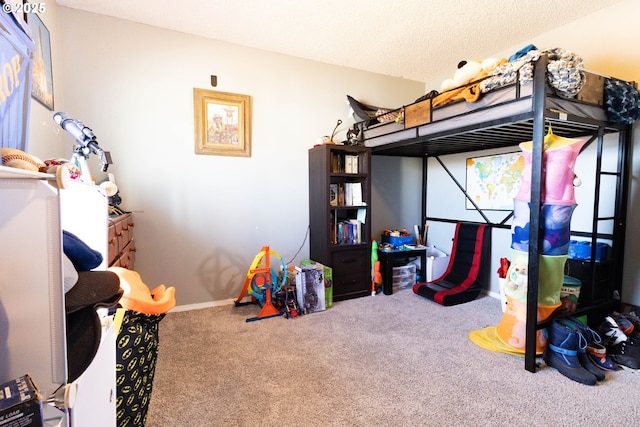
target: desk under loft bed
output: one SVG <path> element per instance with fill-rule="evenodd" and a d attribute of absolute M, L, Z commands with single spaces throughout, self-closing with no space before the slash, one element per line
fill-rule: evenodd
<path fill-rule="evenodd" d="M 555 135 L 571 138 L 587 138 L 586 146 L 596 143 L 595 191 L 591 232 L 571 233 L 592 239 L 592 257 L 594 261 L 597 238 L 611 241 L 610 257 L 612 265 L 610 269 L 612 289 L 607 289 L 607 295 L 589 306 L 579 308 L 575 315 L 619 309 L 624 257 L 626 215 L 630 169 L 631 125 L 609 122 L 603 102 L 603 82 L 606 78 L 585 72 L 587 81 L 575 98 L 565 97 L 553 89 L 547 79 L 548 56 L 543 52 L 537 60 L 532 62 L 533 75 L 530 81 L 523 83 L 518 80 L 484 94 L 478 102 L 456 102 L 439 107 L 433 107 L 429 98 L 394 111 L 404 115 L 404 124 L 392 120 L 378 124 L 371 120 L 357 123 L 364 145 L 370 147 L 373 155 L 423 158 L 422 217 L 425 221 L 457 222 L 454 218 L 433 218 L 428 215 L 426 192 L 428 158 L 435 158 L 445 169 L 463 192 L 463 188 L 440 160 L 438 156 L 499 148 L 512 148 L 523 142 L 532 141 L 532 163 L 527 302 L 525 369 L 531 372 L 536 371 L 536 333 L 546 325 L 537 321 L 539 265 L 537 259 L 543 244 L 540 228 L 541 187 L 543 183 L 543 140 L 550 125 Z M 600 178 L 609 174 L 615 178 L 615 204 L 613 217 L 600 217 L 599 201 L 601 193 Z M 617 171 L 602 170 L 602 153 L 604 136 L 617 133 L 618 148 Z M 508 217 L 500 223 L 493 223 L 478 209 L 491 228 L 509 228 Z M 608 233 L 601 232 L 606 221 L 611 226 Z M 595 263 L 591 263 L 595 279 Z"/>

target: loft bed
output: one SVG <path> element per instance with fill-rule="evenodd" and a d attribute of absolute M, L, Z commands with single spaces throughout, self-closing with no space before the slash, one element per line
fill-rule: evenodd
<path fill-rule="evenodd" d="M 627 198 L 630 172 L 631 120 L 612 120 L 606 105 L 611 102 L 604 88 L 609 82 L 607 78 L 583 71 L 584 83 L 578 93 L 573 96 L 566 96 L 553 87 L 548 78 L 551 63 L 550 56 L 543 51 L 532 63 L 530 79 L 522 82 L 520 78 L 486 92 L 475 102 L 458 101 L 435 107 L 432 96 L 384 114 L 382 123 L 371 117 L 354 125 L 354 132 L 359 135 L 360 143 L 371 148 L 373 155 L 413 157 L 423 158 L 422 215 L 424 220 L 448 221 L 427 216 L 426 195 L 427 159 L 433 157 L 444 167 L 438 156 L 444 155 L 515 146 L 526 141 L 532 141 L 531 213 L 530 217 L 526 336 L 525 341 L 525 369 L 531 372 L 536 371 L 536 332 L 547 325 L 537 321 L 539 266 L 537 260 L 542 247 L 542 235 L 540 231 L 541 186 L 543 182 L 542 157 L 544 137 L 550 125 L 554 134 L 569 138 L 588 138 L 586 146 L 597 141 L 596 177 L 592 231 L 581 234 L 592 239 L 592 260 L 596 259 L 595 252 L 597 239 L 604 238 L 611 241 L 612 283 L 615 288 L 609 290 L 607 298 L 599 303 L 601 307 L 582 307 L 579 312 L 619 309 L 624 249 Z M 601 217 L 599 213 L 600 179 L 604 175 L 616 176 L 614 217 Z M 618 158 L 616 171 L 602 171 L 603 140 L 606 134 L 618 134 Z M 613 222 L 612 233 L 605 234 L 598 231 L 603 221 Z M 493 227 L 506 228 L 504 222 L 489 225 Z M 463 192 L 463 188 L 446 168 L 445 169 Z M 595 263 L 591 263 L 594 282 L 596 276 Z M 477 206 L 486 222 L 491 223 Z M 634 100 L 637 109 L 639 100 Z"/>

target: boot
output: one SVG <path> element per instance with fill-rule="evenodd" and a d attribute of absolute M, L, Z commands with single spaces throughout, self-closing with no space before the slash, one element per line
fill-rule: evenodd
<path fill-rule="evenodd" d="M 600 336 L 594 331 L 575 317 L 569 317 L 558 320 L 564 325 L 575 331 L 579 340 L 578 353 L 577 355 L 581 365 L 584 368 L 596 377 L 597 381 L 601 381 L 605 380 L 605 374 L 599 367 L 595 365 L 589 357 L 587 351 L 589 344 L 594 343 L 596 344 L 601 342 Z"/>
<path fill-rule="evenodd" d="M 574 381 L 587 385 L 595 385 L 597 381 L 596 377 L 581 365 L 578 355 L 579 347 L 586 348 L 586 343 L 583 336 L 575 329 L 565 326 L 561 322 L 554 320 L 547 329 L 548 340 L 547 345 L 543 353 L 543 358 L 547 365 L 557 369 L 561 374 Z"/>

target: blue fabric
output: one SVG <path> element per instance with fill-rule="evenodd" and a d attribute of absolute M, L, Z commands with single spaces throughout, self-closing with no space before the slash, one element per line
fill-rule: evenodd
<path fill-rule="evenodd" d="M 530 51 L 533 50 L 538 50 L 536 46 L 532 44 L 530 44 L 519 50 L 511 56 L 510 56 L 508 61 L 511 62 L 524 56 Z"/>
<path fill-rule="evenodd" d="M 101 253 L 91 248 L 79 238 L 75 235 L 63 229 L 63 252 L 71 261 L 77 271 L 89 271 L 99 266 L 102 262 L 103 258 Z"/>
<path fill-rule="evenodd" d="M 607 110 L 608 119 L 613 122 L 625 124 L 631 124 L 640 119 L 640 92 L 633 86 L 627 82 L 611 78 L 605 80 L 604 91 L 604 99 Z"/>

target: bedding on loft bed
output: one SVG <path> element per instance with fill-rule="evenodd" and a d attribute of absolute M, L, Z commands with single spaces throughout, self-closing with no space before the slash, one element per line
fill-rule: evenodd
<path fill-rule="evenodd" d="M 411 104 L 395 110 L 379 109 L 374 113 L 369 109 L 367 119 L 357 124 L 365 146 L 384 150 L 385 145 L 403 141 L 421 142 L 461 127 L 470 128 L 476 125 L 485 124 L 516 116 L 526 117 L 533 113 L 533 79 L 535 62 L 543 55 L 548 56 L 547 73 L 545 109 L 590 120 L 628 124 L 640 119 L 640 95 L 635 87 L 629 83 L 595 74 L 584 70 L 582 59 L 568 50 L 558 49 L 540 51 L 533 47 L 518 55 L 503 61 L 480 79 L 442 93 L 433 91 Z M 348 97 L 351 104 L 354 98 Z"/>

